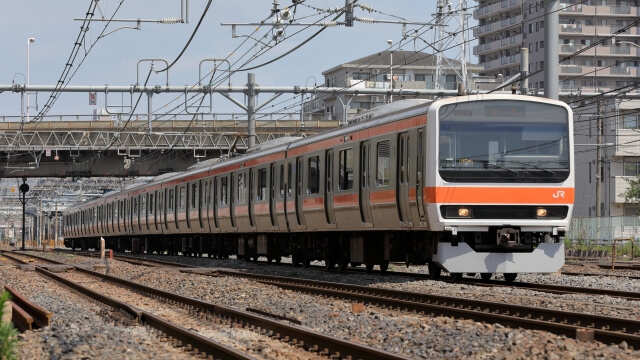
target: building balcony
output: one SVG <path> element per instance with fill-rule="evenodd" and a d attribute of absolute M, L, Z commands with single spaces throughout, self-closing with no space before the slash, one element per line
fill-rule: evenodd
<path fill-rule="evenodd" d="M 640 57 L 640 48 L 621 44 L 618 46 L 599 46 L 593 47 L 579 54 L 578 57 L 590 56 L 591 57 L 596 56 L 600 57 L 607 56 L 615 56 L 617 57 L 627 55 L 630 57 Z M 563 55 L 567 55 L 581 50 L 586 47 L 586 45 L 576 44 L 561 44 L 559 52 Z"/>
<path fill-rule="evenodd" d="M 520 48 L 522 43 L 522 34 L 517 35 L 507 38 L 501 39 L 483 44 L 474 47 L 473 51 L 474 55 L 481 55 L 496 51 L 504 50 L 510 48 Z"/>
<path fill-rule="evenodd" d="M 621 128 L 616 131 L 617 138 L 620 140 L 616 144 L 615 149 L 614 156 L 640 156 L 640 146 L 637 145 L 640 144 L 640 132 L 636 129 L 627 129 Z"/>
<path fill-rule="evenodd" d="M 495 15 L 506 11 L 512 11 L 517 10 L 521 7 L 522 0 L 502 0 L 490 5 L 481 7 L 473 12 L 473 17 L 476 19 L 481 19 L 490 18 Z"/>
<path fill-rule="evenodd" d="M 521 59 L 521 54 L 515 54 L 517 55 L 504 56 L 481 64 L 479 65 L 485 69 L 494 69 L 507 68 L 513 66 L 519 66 Z"/>
<path fill-rule="evenodd" d="M 593 6 L 583 5 L 572 5 L 566 10 L 561 13 L 560 16 L 568 16 L 572 13 L 589 16 L 604 16 L 608 17 L 612 16 L 619 17 L 638 17 L 638 6 L 618 6 L 614 5 L 610 6 Z M 564 7 L 562 3 L 560 7 Z M 580 8 L 578 11 L 578 7 Z"/>
<path fill-rule="evenodd" d="M 486 24 L 474 28 L 473 32 L 473 36 L 477 38 L 486 36 L 508 29 L 520 29 L 522 20 L 522 15 L 518 15 L 513 17 L 499 20 Z"/>
<path fill-rule="evenodd" d="M 601 37 L 610 35 L 621 29 L 624 26 L 588 26 L 577 23 L 575 24 L 559 24 L 559 30 L 560 36 L 565 35 L 570 35 L 579 34 L 579 36 L 597 36 Z M 636 35 L 640 34 L 638 27 L 633 27 L 623 32 L 618 36 L 624 36 L 625 34 L 632 35 Z"/>
<path fill-rule="evenodd" d="M 631 77 L 636 78 L 638 75 L 638 67 L 598 67 L 575 65 L 560 65 L 560 75 L 577 75 L 588 74 L 591 76 L 598 76 L 596 75 L 611 77 L 609 76 L 618 77 Z"/>

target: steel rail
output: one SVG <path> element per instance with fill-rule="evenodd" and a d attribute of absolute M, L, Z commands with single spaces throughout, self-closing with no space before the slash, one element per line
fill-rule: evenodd
<path fill-rule="evenodd" d="M 592 329 L 596 340 L 608 343 L 618 343 L 625 341 L 636 348 L 640 348 L 640 321 L 582 313 L 579 313 L 494 302 L 437 295 L 424 294 L 395 290 L 302 279 L 297 279 L 275 276 L 231 272 L 219 269 L 218 273 L 227 276 L 241 277 L 291 290 L 376 304 L 392 308 L 412 310 L 422 313 L 457 317 L 492 323 L 496 322 L 509 326 L 548 331 L 553 333 L 574 337 L 578 329 Z"/>
<path fill-rule="evenodd" d="M 254 359 L 236 350 L 208 339 L 190 330 L 186 329 L 122 302 L 105 296 L 41 268 L 36 266 L 36 271 L 61 283 L 98 302 L 110 307 L 114 312 L 122 314 L 128 318 L 133 322 L 145 324 L 161 332 L 182 342 L 182 346 L 190 345 L 201 353 L 223 359 L 239 359 L 243 360 Z M 93 273 L 92 271 L 84 270 L 88 272 Z"/>

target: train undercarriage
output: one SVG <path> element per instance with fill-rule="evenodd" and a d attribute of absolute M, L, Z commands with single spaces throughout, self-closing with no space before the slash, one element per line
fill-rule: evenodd
<path fill-rule="evenodd" d="M 492 228 L 487 232 L 432 232 L 418 231 L 324 232 L 303 233 L 225 234 L 193 234 L 176 236 L 166 235 L 149 235 L 137 237 L 109 237 L 105 239 L 107 248 L 120 252 L 177 255 L 192 257 L 226 258 L 233 256 L 245 261 L 256 261 L 260 258 L 279 263 L 283 257 L 290 257 L 294 266 L 308 267 L 314 261 L 323 261 L 327 269 L 345 269 L 349 266 L 365 265 L 367 270 L 372 270 L 377 264 L 382 272 L 387 270 L 390 262 L 418 265 L 428 265 L 431 278 L 438 278 L 443 270 L 451 273 L 454 280 L 459 280 L 463 273 L 480 273 L 483 278 L 490 278 L 493 273 L 503 273 L 506 280 L 512 282 L 518 272 L 557 272 L 564 263 L 564 247 L 559 235 L 552 232 L 522 231 L 518 228 Z M 66 247 L 86 250 L 99 248 L 99 238 L 65 239 Z"/>

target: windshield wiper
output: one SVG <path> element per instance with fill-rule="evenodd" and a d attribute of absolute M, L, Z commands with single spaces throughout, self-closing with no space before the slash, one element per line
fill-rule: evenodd
<path fill-rule="evenodd" d="M 552 171 L 538 166 L 527 162 L 523 162 L 519 161 L 509 160 L 509 162 L 520 164 L 527 165 L 536 169 L 543 171 L 552 175 L 555 175 L 555 172 Z"/>
<path fill-rule="evenodd" d="M 516 174 L 518 174 L 518 172 L 509 168 L 499 165 L 495 164 L 485 160 L 473 160 L 483 164 L 485 168 L 488 166 L 492 166 L 496 168 L 510 172 Z"/>

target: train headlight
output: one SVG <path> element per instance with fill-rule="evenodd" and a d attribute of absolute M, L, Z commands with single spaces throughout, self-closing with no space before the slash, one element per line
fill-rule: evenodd
<path fill-rule="evenodd" d="M 540 217 L 546 217 L 547 215 L 547 209 L 543 208 L 537 208 L 536 213 L 537 216 Z"/>
<path fill-rule="evenodd" d="M 471 213 L 470 209 L 465 207 L 462 207 L 458 208 L 458 215 L 459 217 L 463 217 L 465 218 L 470 217 Z"/>

